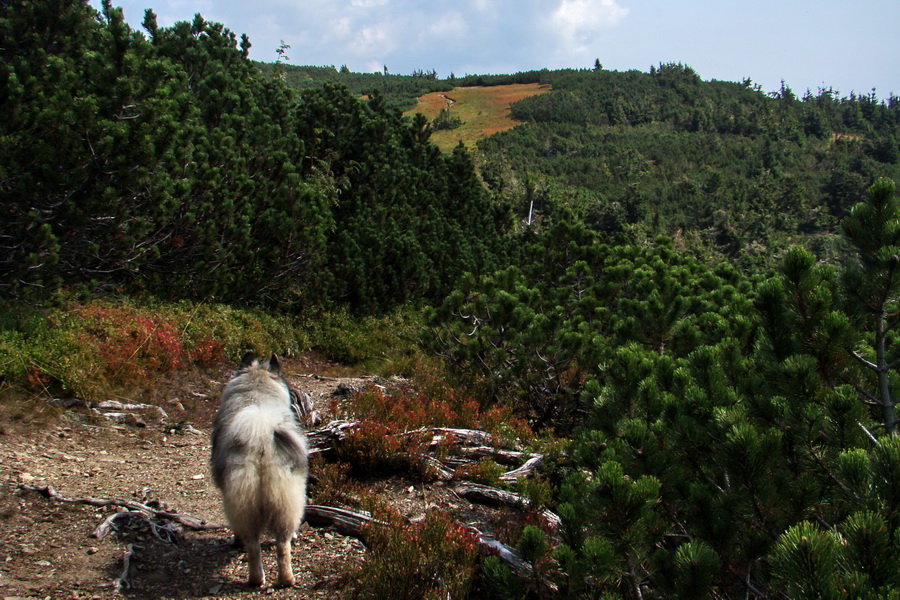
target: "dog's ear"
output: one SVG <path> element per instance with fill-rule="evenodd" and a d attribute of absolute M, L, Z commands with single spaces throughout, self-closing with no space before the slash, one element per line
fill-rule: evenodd
<path fill-rule="evenodd" d="M 270 358 L 268 362 L 268 371 L 273 374 L 280 376 L 281 372 L 281 367 L 277 356 L 274 352 Z"/>
<path fill-rule="evenodd" d="M 245 369 L 251 367 L 256 360 L 255 352 L 251 351 L 247 351 L 243 356 L 241 362 L 240 367 Z"/>

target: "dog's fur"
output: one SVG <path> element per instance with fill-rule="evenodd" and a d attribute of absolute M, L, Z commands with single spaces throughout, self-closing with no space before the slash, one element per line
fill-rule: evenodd
<path fill-rule="evenodd" d="M 214 482 L 222 492 L 225 514 L 236 536 L 247 548 L 250 571 L 248 581 L 251 586 L 264 586 L 265 578 L 261 560 L 260 537 L 264 532 L 275 536 L 278 568 L 278 585 L 293 586 L 294 580 L 291 565 L 291 539 L 301 522 L 306 503 L 306 483 L 308 472 L 308 449 L 305 436 L 292 411 L 288 386 L 281 376 L 277 357 L 273 354 L 269 361 L 261 364 L 251 351 L 243 357 L 240 369 L 226 386 L 213 424 L 211 465 Z"/>

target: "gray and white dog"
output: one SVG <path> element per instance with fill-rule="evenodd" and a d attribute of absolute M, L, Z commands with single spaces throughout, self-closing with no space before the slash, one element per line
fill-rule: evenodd
<path fill-rule="evenodd" d="M 214 482 L 222 493 L 225 514 L 236 536 L 244 545 L 248 553 L 249 569 L 248 583 L 252 586 L 264 586 L 265 578 L 261 557 L 260 536 L 268 532 L 275 537 L 279 586 L 291 586 L 295 583 L 291 565 L 291 540 L 302 519 L 306 503 L 306 486 L 308 471 L 308 450 L 306 438 L 292 410 L 289 389 L 281 374 L 277 356 L 273 354 L 268 362 L 260 363 L 253 352 L 248 352 L 243 358 L 239 369 L 225 388 L 213 425 L 211 465 Z"/>

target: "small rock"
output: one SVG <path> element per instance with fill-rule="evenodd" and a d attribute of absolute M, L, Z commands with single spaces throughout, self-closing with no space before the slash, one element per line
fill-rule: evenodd
<path fill-rule="evenodd" d="M 34 481 L 35 477 L 31 474 L 27 472 L 24 472 L 19 474 L 19 478 L 20 482 L 25 483 L 29 483 L 33 481 Z"/>
<path fill-rule="evenodd" d="M 87 549 L 87 554 L 90 555 L 97 554 L 95 553 L 99 552 L 99 548 L 95 547 L 91 547 Z"/>
<path fill-rule="evenodd" d="M 191 477 L 192 480 L 200 480 L 204 479 L 205 475 L 201 474 L 196 474 Z"/>

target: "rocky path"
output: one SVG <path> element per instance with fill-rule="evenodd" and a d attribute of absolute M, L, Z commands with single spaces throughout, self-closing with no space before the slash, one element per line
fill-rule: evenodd
<path fill-rule="evenodd" d="M 301 527 L 293 554 L 296 588 L 253 590 L 246 586 L 247 569 L 245 552 L 233 548 L 227 527 L 196 531 L 175 527 L 176 534 L 156 531 L 142 518 L 116 520 L 116 530 L 101 539 L 91 536 L 100 524 L 126 508 L 59 502 L 32 490 L 50 485 L 60 495 L 71 498 L 109 498 L 143 503 L 171 512 L 185 513 L 211 524 L 225 524 L 219 497 L 208 474 L 209 432 L 221 389 L 230 374 L 225 369 L 214 377 L 202 374 L 169 383 L 172 391 L 160 408 L 134 411 L 127 419 L 104 417 L 83 406 L 65 409 L 55 416 L 31 421 L 0 419 L 0 600 L 27 598 L 258 598 L 339 598 L 356 566 L 365 559 L 363 542 L 326 528 Z M 441 481 L 426 485 L 396 476 L 361 483 L 364 492 L 385 499 L 402 515 L 413 520 L 422 518 L 426 511 L 436 507 L 450 512 L 463 524 L 485 529 L 485 523 L 502 521 L 502 510 L 469 504 Z M 345 390 L 366 385 L 370 378 L 328 377 L 308 372 L 307 365 L 286 363 L 290 386 L 311 395 L 319 411 L 340 402 Z M 271 544 L 263 547 L 268 581 L 275 581 L 274 548 Z"/>

